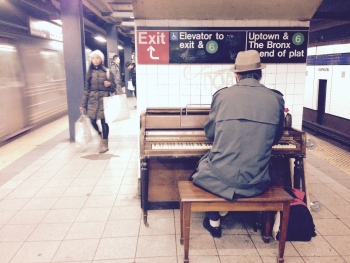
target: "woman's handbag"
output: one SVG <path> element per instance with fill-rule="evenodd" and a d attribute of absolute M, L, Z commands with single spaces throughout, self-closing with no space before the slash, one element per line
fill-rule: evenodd
<path fill-rule="evenodd" d="M 124 120 L 130 118 L 130 114 L 129 112 L 126 94 L 121 94 L 119 95 L 115 95 L 107 97 L 103 97 L 105 119 L 106 123 L 111 123 L 111 122 Z"/>
<path fill-rule="evenodd" d="M 91 129 L 91 125 L 90 121 L 86 115 L 82 114 L 79 118 L 75 123 L 75 141 L 77 145 L 77 146 L 84 147 L 86 146 L 91 139 L 92 138 Z"/>

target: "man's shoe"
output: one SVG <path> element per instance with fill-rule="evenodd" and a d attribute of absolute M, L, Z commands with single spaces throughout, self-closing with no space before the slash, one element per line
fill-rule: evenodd
<path fill-rule="evenodd" d="M 220 221 L 221 223 L 228 217 L 229 213 L 227 212 L 223 217 L 221 214 L 220 212 Z"/>
<path fill-rule="evenodd" d="M 220 238 L 221 236 L 222 231 L 221 226 L 221 225 L 218 227 L 214 227 L 210 225 L 210 222 L 208 217 L 206 217 L 203 222 L 203 225 L 205 229 L 209 231 L 212 237 Z"/>

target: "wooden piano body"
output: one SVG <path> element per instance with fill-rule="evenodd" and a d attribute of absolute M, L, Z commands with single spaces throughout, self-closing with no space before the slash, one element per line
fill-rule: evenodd
<path fill-rule="evenodd" d="M 177 182 L 181 180 L 187 180 L 196 166 L 199 160 L 211 147 L 211 143 L 205 135 L 203 128 L 208 119 L 210 108 L 208 107 L 193 106 L 184 108 L 148 108 L 141 114 L 140 145 L 141 189 L 141 206 L 143 210 L 144 222 L 147 226 L 147 210 L 162 209 L 175 209 L 179 208 L 179 195 L 177 186 Z M 289 165 L 291 157 L 295 159 L 294 165 L 294 187 L 300 188 L 300 181 L 304 182 L 303 158 L 305 158 L 305 146 L 306 142 L 305 133 L 291 128 L 286 128 L 284 136 L 280 141 L 280 149 L 277 146 L 272 149 L 272 156 L 271 160 L 276 174 L 276 178 L 283 178 L 283 180 L 276 180 L 277 184 L 292 185 L 291 179 L 293 175 Z M 306 184 L 302 183 L 303 189 Z"/>

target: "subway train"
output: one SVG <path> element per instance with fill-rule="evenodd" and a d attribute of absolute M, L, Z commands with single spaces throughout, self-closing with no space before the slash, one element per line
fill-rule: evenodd
<path fill-rule="evenodd" d="M 0 116 L 1 120 L 0 125 L 0 134 L 1 142 L 29 129 L 54 119 L 67 113 L 67 105 L 63 51 L 63 46 L 61 42 L 32 38 L 12 39 L 0 38 L 0 63 L 1 67 L 0 76 L 0 103 L 1 107 Z"/>
<path fill-rule="evenodd" d="M 0 63 L 1 67 L 0 74 L 0 143 L 4 143 L 7 140 L 30 129 L 40 126 L 67 114 L 67 106 L 65 72 L 62 42 L 38 38 L 25 37 L 21 38 L 6 38 L 0 36 Z M 86 49 L 86 59 L 92 50 Z"/>

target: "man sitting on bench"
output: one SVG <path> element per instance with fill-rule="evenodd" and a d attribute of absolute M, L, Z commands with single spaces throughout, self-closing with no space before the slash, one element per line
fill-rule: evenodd
<path fill-rule="evenodd" d="M 212 193 L 232 201 L 240 197 L 250 197 L 258 195 L 267 190 L 270 185 L 269 162 L 273 145 L 278 143 L 283 134 L 284 120 L 284 105 L 283 94 L 276 90 L 272 90 L 259 83 L 262 76 L 262 70 L 267 65 L 261 64 L 258 52 L 254 50 L 250 50 L 238 53 L 235 64 L 232 71 L 236 73 L 236 85 L 218 90 L 213 96 L 208 122 L 204 126 L 206 136 L 213 142 L 212 149 L 203 156 L 191 178 L 194 184 Z M 213 237 L 221 237 L 220 212 L 207 212 L 207 216 L 203 222 L 204 228 L 208 230 Z"/>

